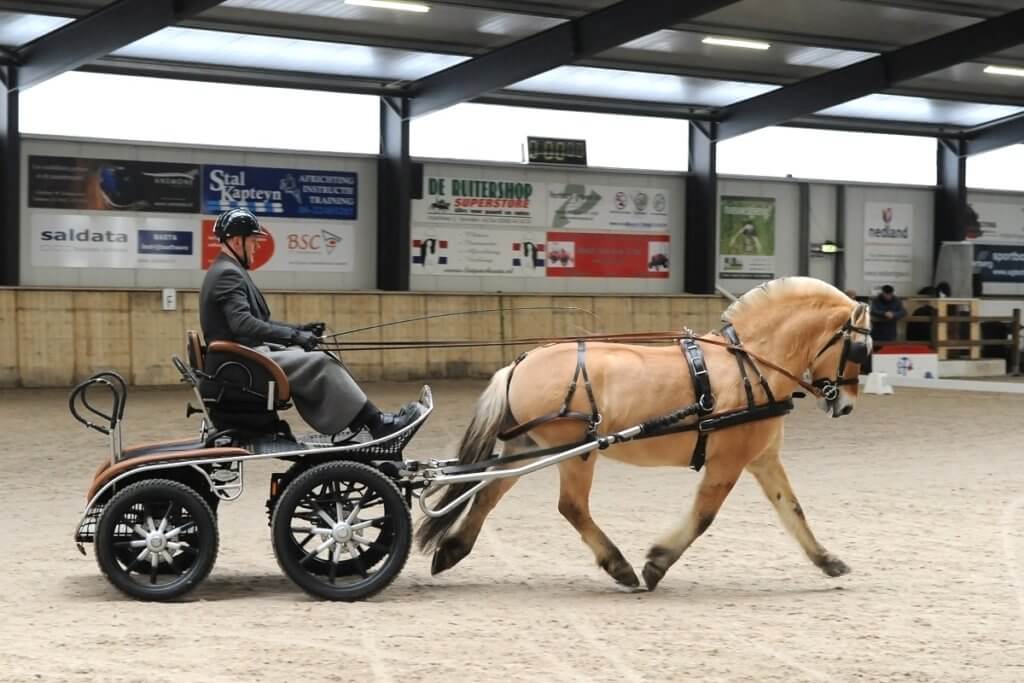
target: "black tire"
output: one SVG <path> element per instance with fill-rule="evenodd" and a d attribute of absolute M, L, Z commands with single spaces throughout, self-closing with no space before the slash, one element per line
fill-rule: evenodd
<path fill-rule="evenodd" d="M 122 592 L 136 599 L 151 601 L 170 600 L 184 595 L 202 582 L 212 569 L 218 552 L 219 536 L 214 514 L 206 500 L 193 489 L 179 482 L 152 478 L 128 486 L 113 496 L 104 508 L 99 520 L 95 537 L 95 555 L 100 568 L 109 581 Z M 175 534 L 171 538 L 157 537 L 154 542 L 163 542 L 161 553 L 152 553 L 148 538 L 138 531 L 159 532 L 162 525 Z M 155 568 L 151 562 L 154 556 L 158 558 Z"/>
<path fill-rule="evenodd" d="M 400 491 L 393 481 L 372 467 L 349 461 L 339 461 L 316 466 L 303 473 L 287 486 L 276 504 L 271 525 L 274 551 L 282 571 L 303 590 L 315 597 L 331 600 L 352 602 L 369 598 L 388 586 L 404 567 L 411 547 L 412 522 L 409 510 Z M 341 535 L 342 540 L 326 533 L 328 523 Z M 349 523 L 357 528 L 347 529 Z"/>

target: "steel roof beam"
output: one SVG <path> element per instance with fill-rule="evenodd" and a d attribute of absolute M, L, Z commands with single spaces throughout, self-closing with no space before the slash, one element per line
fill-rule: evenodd
<path fill-rule="evenodd" d="M 977 129 L 967 136 L 965 154 L 970 156 L 987 152 L 997 149 L 1016 144 L 1024 143 L 1024 115 L 1019 115 Z"/>
<path fill-rule="evenodd" d="M 727 139 L 765 127 L 774 125 L 874 93 L 886 91 L 895 84 L 1017 45 L 1024 41 L 1024 8 L 985 21 L 877 56 L 852 65 L 801 81 L 730 106 L 723 110 L 723 119 L 719 128 L 719 140 Z"/>
<path fill-rule="evenodd" d="M 570 21 L 424 78 L 413 84 L 414 98 L 410 101 L 408 115 L 413 118 L 457 104 L 572 62 L 589 57 L 689 18 L 732 4 L 737 0 L 691 0 L 687 2 L 666 2 L 662 0 L 623 0 L 618 3 Z"/>
<path fill-rule="evenodd" d="M 223 0 L 118 0 L 47 34 L 17 49 L 20 65 L 19 70 L 18 87 L 24 89 L 91 62 L 159 30 L 218 5 Z"/>

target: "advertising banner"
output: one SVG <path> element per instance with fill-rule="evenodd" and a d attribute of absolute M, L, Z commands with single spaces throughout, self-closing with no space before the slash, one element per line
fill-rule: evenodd
<path fill-rule="evenodd" d="M 268 271 L 335 272 L 352 272 L 354 268 L 354 227 L 349 224 L 338 224 L 326 229 L 317 224 L 303 221 L 271 221 L 261 223 L 271 236 L 261 240 L 251 269 Z M 220 253 L 222 247 L 213 232 L 214 219 L 205 219 L 202 224 L 203 240 L 203 269 L 207 269 Z"/>
<path fill-rule="evenodd" d="M 864 243 L 909 246 L 913 244 L 913 204 L 905 204 L 866 202 L 864 214 Z"/>
<path fill-rule="evenodd" d="M 526 226 L 532 225 L 541 226 L 545 225 L 546 190 L 544 185 L 518 180 L 488 180 L 430 176 L 424 178 L 423 198 L 412 202 L 412 223 L 417 224 L 444 224 Z"/>
<path fill-rule="evenodd" d="M 1024 284 L 1024 245 L 1004 245 L 974 244 L 974 251 L 975 269 L 983 283 L 1005 283 Z"/>
<path fill-rule="evenodd" d="M 138 230 L 136 267 L 143 269 L 173 269 L 194 270 L 199 267 L 199 242 L 193 219 L 145 218 Z"/>
<path fill-rule="evenodd" d="M 593 231 L 598 230 L 637 232 L 669 232 L 670 226 L 668 191 L 661 189 L 606 186 L 593 186 L 581 183 L 571 183 L 559 185 L 548 185 L 548 226 L 556 229 Z"/>
<path fill-rule="evenodd" d="M 742 279 L 769 280 L 775 278 L 775 199 L 766 197 L 721 196 L 720 202 L 719 251 L 719 277 L 723 279 Z"/>
<path fill-rule="evenodd" d="M 1024 204 L 1014 204 L 979 202 L 970 205 L 978 215 L 980 234 L 973 238 L 976 243 L 1015 244 L 1024 244 Z M 968 233 L 968 239 L 973 237 Z"/>
<path fill-rule="evenodd" d="M 913 248 L 909 245 L 864 244 L 863 266 L 864 280 L 869 287 L 889 284 L 912 282 Z"/>
<path fill-rule="evenodd" d="M 411 274 L 446 275 L 544 277 L 546 261 L 545 233 L 536 231 L 480 228 L 457 228 L 414 226 L 412 232 L 411 255 Z"/>
<path fill-rule="evenodd" d="M 670 239 L 668 235 L 651 235 L 592 233 L 547 232 L 547 276 L 553 277 L 669 278 L 669 259 Z"/>
<path fill-rule="evenodd" d="M 136 268 L 136 219 L 131 217 L 64 214 L 33 212 L 31 224 L 31 258 L 33 266 L 72 268 Z"/>
<path fill-rule="evenodd" d="M 200 170 L 199 165 L 158 162 L 87 159 L 64 157 L 30 156 L 28 162 L 28 207 L 34 208 L 185 213 L 199 213 L 199 180 Z"/>
<path fill-rule="evenodd" d="M 217 214 L 232 208 L 245 208 L 258 215 L 298 218 L 313 218 L 353 220 L 357 218 L 357 174 L 352 172 L 320 171 L 216 165 L 203 165 L 202 213 Z"/>

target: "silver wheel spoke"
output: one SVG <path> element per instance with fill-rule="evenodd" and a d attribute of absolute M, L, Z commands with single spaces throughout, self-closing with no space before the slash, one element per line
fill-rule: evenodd
<path fill-rule="evenodd" d="M 333 528 L 336 524 L 325 511 L 317 505 L 317 513 L 324 521 L 329 527 Z"/>
<path fill-rule="evenodd" d="M 157 529 L 158 532 L 163 533 L 166 529 L 169 523 L 169 518 L 171 510 L 171 504 L 169 503 L 167 511 L 161 521 Z"/>
<path fill-rule="evenodd" d="M 146 517 L 146 521 L 148 529 L 151 532 L 156 530 L 155 524 L 151 516 L 147 515 Z"/>
<path fill-rule="evenodd" d="M 137 523 L 133 528 L 136 534 L 144 538 L 148 538 L 148 533 Z"/>
<path fill-rule="evenodd" d="M 166 550 L 161 553 L 161 557 L 168 563 L 166 564 L 173 566 L 173 558 L 171 554 Z"/>
<path fill-rule="evenodd" d="M 346 523 L 351 525 L 357 518 L 362 506 L 362 500 L 355 505 L 345 521 Z"/>
<path fill-rule="evenodd" d="M 369 527 L 378 522 L 380 522 L 386 519 L 386 515 L 385 517 L 381 517 L 370 520 L 366 520 L 355 523 L 351 525 L 352 530 L 360 530 Z"/>
<path fill-rule="evenodd" d="M 361 545 L 372 546 L 378 542 L 377 540 L 369 540 L 357 534 L 353 534 L 352 541 Z"/>
<path fill-rule="evenodd" d="M 165 534 L 165 538 L 170 539 L 177 538 L 180 534 L 182 532 L 188 529 L 194 525 L 194 522 L 189 521 L 181 526 L 176 528 Z"/>

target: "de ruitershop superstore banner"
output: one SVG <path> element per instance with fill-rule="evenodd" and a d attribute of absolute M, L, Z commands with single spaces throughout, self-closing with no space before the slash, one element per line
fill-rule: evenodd
<path fill-rule="evenodd" d="M 425 176 L 423 198 L 412 203 L 411 274 L 477 276 L 667 278 L 670 273 L 670 208 L 667 189 L 622 187 L 571 182 L 563 184 L 537 183 L 522 179 L 469 179 L 445 176 Z"/>
<path fill-rule="evenodd" d="M 32 262 L 35 266 L 85 268 L 180 269 L 208 268 L 219 246 L 212 234 L 213 220 L 202 220 L 198 214 L 216 215 L 229 208 L 247 208 L 270 219 L 264 222 L 271 235 L 257 258 L 257 267 L 267 270 L 349 272 L 353 269 L 355 230 L 350 222 L 358 217 L 358 176 L 352 172 L 36 156 L 29 156 L 28 204 L 31 209 L 51 209 L 33 212 L 30 226 Z M 174 218 L 131 216 L 127 212 L 181 214 Z"/>

